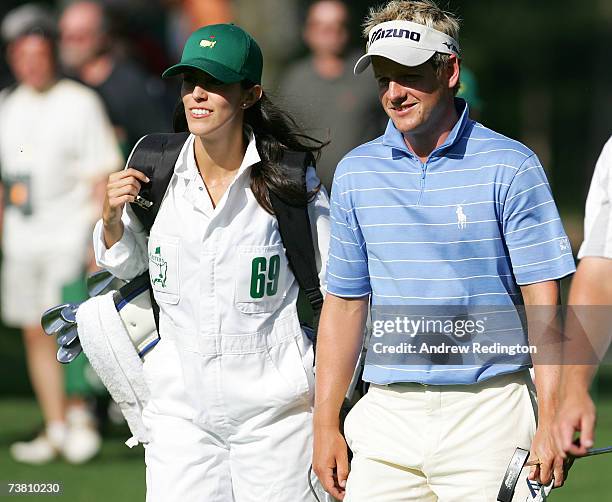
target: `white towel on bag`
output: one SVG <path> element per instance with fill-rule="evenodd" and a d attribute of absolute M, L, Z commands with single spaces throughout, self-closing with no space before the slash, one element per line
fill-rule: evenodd
<path fill-rule="evenodd" d="M 130 447 L 139 443 L 147 443 L 150 439 L 149 433 L 142 420 L 142 412 L 151 394 L 144 378 L 143 365 L 116 309 L 113 299 L 113 291 L 104 295 L 91 298 L 79 306 L 76 316 L 80 343 L 93 369 L 98 375 L 114 400 L 119 406 L 133 435 L 126 443 Z"/>

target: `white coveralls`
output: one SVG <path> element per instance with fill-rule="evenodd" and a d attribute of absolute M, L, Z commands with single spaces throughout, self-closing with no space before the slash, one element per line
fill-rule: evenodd
<path fill-rule="evenodd" d="M 123 211 L 124 233 L 122 239 L 107 251 L 103 242 L 101 221 L 95 226 L 94 241 L 98 263 L 123 279 L 133 278 L 148 267 L 155 297 L 160 307 L 160 343 L 145 357 L 144 372 L 152 396 L 142 416 L 151 433 L 152 441 L 145 446 L 147 501 L 265 502 L 314 501 L 309 491 L 307 473 L 311 460 L 311 423 L 314 387 L 312 346 L 299 325 L 296 303 L 299 288 L 288 266 L 276 219 L 259 206 L 250 188 L 250 167 L 260 160 L 252 135 L 238 174 L 214 209 L 195 164 L 192 134 L 179 155 L 173 176 L 148 240 L 130 210 Z M 329 238 L 329 201 L 323 188 L 308 206 L 321 281 L 323 281 Z M 319 184 L 311 167 L 307 173 L 307 186 L 310 191 Z"/>

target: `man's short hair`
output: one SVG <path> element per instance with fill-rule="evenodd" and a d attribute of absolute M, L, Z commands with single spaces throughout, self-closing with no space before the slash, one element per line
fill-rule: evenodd
<path fill-rule="evenodd" d="M 409 21 L 427 26 L 448 35 L 454 39 L 459 41 L 460 20 L 452 13 L 442 10 L 433 0 L 391 0 L 385 5 L 371 8 L 368 15 L 363 24 L 363 33 L 366 38 L 373 27 L 384 22 L 398 20 Z M 446 54 L 436 53 L 430 61 L 439 77 L 447 64 L 450 56 Z M 459 89 L 459 84 L 456 85 L 455 91 Z"/>

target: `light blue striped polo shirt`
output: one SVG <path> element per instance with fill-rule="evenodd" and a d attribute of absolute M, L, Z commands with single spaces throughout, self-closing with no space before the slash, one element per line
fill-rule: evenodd
<path fill-rule="evenodd" d="M 537 156 L 525 146 L 469 119 L 467 106 L 463 100 L 455 99 L 460 117 L 444 144 L 434 150 L 425 164 L 407 148 L 401 134 L 390 120 L 384 135 L 349 152 L 339 163 L 334 178 L 331 201 L 332 226 L 327 277 L 327 292 L 340 297 L 358 297 L 371 294 L 372 306 L 437 305 L 522 305 L 522 297 L 518 286 L 561 278 L 575 271 L 574 259 L 543 169 Z M 525 367 L 517 364 L 450 365 L 404 365 L 366 364 L 364 380 L 380 384 L 405 381 L 433 384 L 469 384 Z M 526 344 L 526 334 L 520 333 L 521 342 Z"/>

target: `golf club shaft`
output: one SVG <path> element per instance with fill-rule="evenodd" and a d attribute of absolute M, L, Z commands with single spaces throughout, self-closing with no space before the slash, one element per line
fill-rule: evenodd
<path fill-rule="evenodd" d="M 585 456 L 591 456 L 603 454 L 612 452 L 612 446 L 608 446 L 608 447 L 593 449 L 588 450 Z"/>
<path fill-rule="evenodd" d="M 598 455 L 612 452 L 612 446 L 608 446 L 610 447 L 605 447 L 593 449 L 589 449 L 585 455 L 578 456 L 573 458 L 580 458 Z M 531 460 L 527 462 L 526 461 L 525 466 L 533 466 L 542 463 L 538 460 Z"/>

